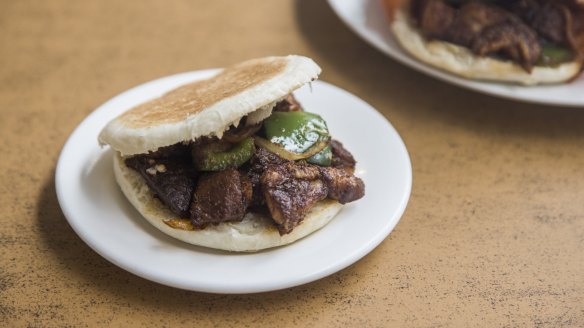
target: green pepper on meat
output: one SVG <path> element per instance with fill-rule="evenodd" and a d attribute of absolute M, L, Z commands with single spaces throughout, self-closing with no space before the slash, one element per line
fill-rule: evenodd
<path fill-rule="evenodd" d="M 542 51 L 540 56 L 536 64 L 539 66 L 556 66 L 566 62 L 572 61 L 574 58 L 574 53 L 569 49 L 562 47 L 549 44 L 544 44 L 542 47 Z"/>
<path fill-rule="evenodd" d="M 318 153 L 307 159 L 308 164 L 309 163 L 314 164 L 321 166 L 330 166 L 332 162 L 332 149 L 330 145 L 328 146 Z"/>
<path fill-rule="evenodd" d="M 247 138 L 234 145 L 229 149 L 227 149 L 221 144 L 210 144 L 201 146 L 194 151 L 193 152 L 193 157 L 196 168 L 201 171 L 221 171 L 230 168 L 236 168 L 242 165 L 251 158 L 255 149 L 253 137 L 247 137 Z"/>
<path fill-rule="evenodd" d="M 281 145 L 286 151 L 298 154 L 306 153 L 314 146 L 330 142 L 330 135 L 326 123 L 322 117 L 316 114 L 307 112 L 275 112 L 264 121 L 264 129 L 267 139 L 272 143 Z M 332 153 L 329 145 L 323 150 L 307 159 L 308 162 L 323 166 L 331 165 Z"/>

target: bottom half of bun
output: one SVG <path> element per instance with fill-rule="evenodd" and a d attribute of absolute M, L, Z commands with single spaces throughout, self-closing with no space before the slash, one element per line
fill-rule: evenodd
<path fill-rule="evenodd" d="M 231 222 L 212 225 L 200 230 L 185 230 L 173 228 L 166 224 L 165 221 L 179 218 L 157 199 L 147 186 L 143 178 L 135 171 L 127 167 L 119 153 L 114 154 L 114 168 L 115 178 L 125 196 L 147 221 L 165 234 L 190 244 L 228 251 L 249 252 L 285 245 L 296 241 L 312 233 L 327 224 L 341 209 L 343 205 L 332 199 L 326 199 L 316 204 L 306 216 L 301 224 L 294 229 L 291 233 L 281 236 L 270 218 L 256 213 L 247 213 L 242 222 Z"/>
<path fill-rule="evenodd" d="M 527 85 L 562 83 L 575 77 L 581 71 L 581 63 L 572 61 L 551 67 L 538 66 L 534 67 L 531 73 L 526 72 L 522 67 L 511 61 L 476 55 L 467 48 L 447 42 L 436 40 L 427 41 L 408 19 L 406 12 L 402 9 L 396 12 L 391 28 L 400 45 L 408 52 L 422 62 L 463 77 L 473 79 L 517 83 Z"/>

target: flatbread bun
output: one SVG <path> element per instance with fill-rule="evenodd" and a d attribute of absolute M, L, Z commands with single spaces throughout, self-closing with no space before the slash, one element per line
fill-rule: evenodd
<path fill-rule="evenodd" d="M 395 0 L 386 0 L 385 4 L 393 19 L 391 25 L 392 31 L 401 46 L 409 53 L 422 62 L 460 76 L 471 79 L 497 81 L 529 85 L 563 83 L 578 75 L 581 69 L 581 62 L 568 62 L 555 67 L 549 67 L 535 66 L 531 73 L 527 73 L 522 67 L 510 61 L 500 60 L 476 55 L 467 48 L 443 41 L 435 40 L 430 41 L 426 40 L 412 22 L 407 12 L 408 1 L 403 1 L 398 7 Z"/>
<path fill-rule="evenodd" d="M 242 222 L 233 222 L 207 226 L 205 229 L 189 231 L 173 228 L 166 224 L 165 220 L 179 219 L 179 217 L 164 206 L 151 192 L 140 174 L 126 166 L 121 155 L 117 152 L 114 158 L 114 171 L 116 180 L 125 195 L 131 203 L 147 221 L 164 233 L 179 240 L 192 244 L 221 250 L 243 252 L 250 252 L 289 244 L 306 236 L 326 225 L 340 210 L 344 206 L 334 200 L 328 199 L 319 202 L 306 216 L 303 222 L 290 233 L 282 236 L 274 226 L 270 218 L 257 214 L 248 213 Z"/>
<path fill-rule="evenodd" d="M 137 106 L 108 123 L 98 137 L 100 144 L 108 144 L 124 156 L 144 153 L 184 141 L 190 141 L 202 136 L 219 136 L 232 125 L 237 125 L 242 117 L 254 112 L 258 121 L 269 115 L 274 104 L 293 91 L 307 83 L 316 79 L 320 73 L 320 67 L 310 59 L 302 56 L 291 55 L 280 57 L 268 57 L 250 60 L 225 69 L 212 78 L 185 85 L 169 92 L 161 97 Z"/>

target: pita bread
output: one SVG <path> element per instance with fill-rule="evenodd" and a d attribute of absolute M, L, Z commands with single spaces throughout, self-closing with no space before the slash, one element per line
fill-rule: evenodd
<path fill-rule="evenodd" d="M 219 136 L 232 125 L 236 125 L 243 116 L 248 116 L 248 121 L 258 122 L 269 116 L 275 103 L 306 83 L 316 79 L 321 70 L 311 59 L 299 56 L 269 57 L 248 61 L 225 69 L 210 79 L 192 83 L 171 91 L 159 98 L 135 107 L 112 121 L 99 134 L 99 143 L 111 145 L 116 151 L 113 162 L 115 177 L 125 196 L 147 221 L 167 235 L 191 244 L 228 251 L 250 252 L 289 244 L 308 235 L 326 225 L 344 206 L 332 199 L 325 199 L 312 208 L 301 224 L 288 234 L 281 236 L 270 217 L 248 212 L 241 222 L 230 222 L 207 226 L 203 229 L 194 229 L 188 219 L 179 217 L 168 209 L 150 190 L 142 176 L 124 164 L 124 157 L 154 151 L 161 147 L 195 139 L 201 136 Z"/>
<path fill-rule="evenodd" d="M 130 110 L 108 123 L 98 137 L 100 144 L 108 144 L 124 156 L 144 153 L 181 142 L 194 140 L 201 136 L 221 136 L 223 132 L 233 125 L 237 125 L 242 117 L 256 111 L 262 116 L 269 115 L 275 103 L 296 89 L 317 78 L 321 70 L 319 66 L 307 57 L 291 55 L 284 57 L 267 57 L 244 62 L 225 69 L 212 78 L 195 82 L 178 88 L 169 92 L 161 97 L 142 104 Z"/>
<path fill-rule="evenodd" d="M 582 65 L 577 62 L 564 63 L 556 67 L 549 67 L 535 66 L 531 73 L 526 72 L 522 67 L 512 62 L 476 55 L 467 48 L 443 41 L 435 40 L 430 41 L 426 40 L 409 19 L 406 4 L 398 9 L 394 14 L 391 29 L 402 47 L 420 61 L 443 70 L 466 78 L 516 83 L 527 85 L 561 83 L 569 80 L 579 74 Z"/>
<path fill-rule="evenodd" d="M 116 180 L 125 195 L 132 204 L 148 222 L 164 233 L 187 243 L 217 249 L 229 251 L 250 252 L 289 244 L 306 236 L 326 225 L 341 209 L 343 205 L 332 199 L 326 199 L 320 202 L 307 214 L 302 223 L 294 229 L 291 233 L 281 236 L 273 224 L 271 218 L 249 212 L 241 222 L 231 222 L 208 226 L 204 229 L 191 231 L 173 228 L 166 224 L 165 220 L 180 219 L 157 199 L 148 187 L 140 174 L 126 166 L 121 155 L 117 152 L 114 158 L 114 171 Z"/>

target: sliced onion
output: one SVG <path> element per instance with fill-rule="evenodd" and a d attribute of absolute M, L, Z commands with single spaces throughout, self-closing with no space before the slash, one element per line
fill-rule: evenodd
<path fill-rule="evenodd" d="M 186 219 L 167 219 L 162 221 L 169 226 L 175 229 L 182 230 L 190 231 L 194 231 L 195 229 L 190 220 Z"/>
<path fill-rule="evenodd" d="M 265 149 L 285 159 L 294 161 L 308 158 L 318 153 L 328 146 L 329 142 L 328 141 L 320 141 L 314 144 L 313 146 L 303 153 L 298 153 L 289 151 L 280 145 L 271 142 L 263 138 L 255 136 L 254 138 L 256 145 Z"/>
<path fill-rule="evenodd" d="M 262 124 L 256 124 L 254 125 L 242 126 L 238 128 L 231 129 L 224 133 L 223 137 L 220 139 L 232 143 L 237 143 L 243 140 L 248 137 L 253 135 L 261 128 Z"/>

